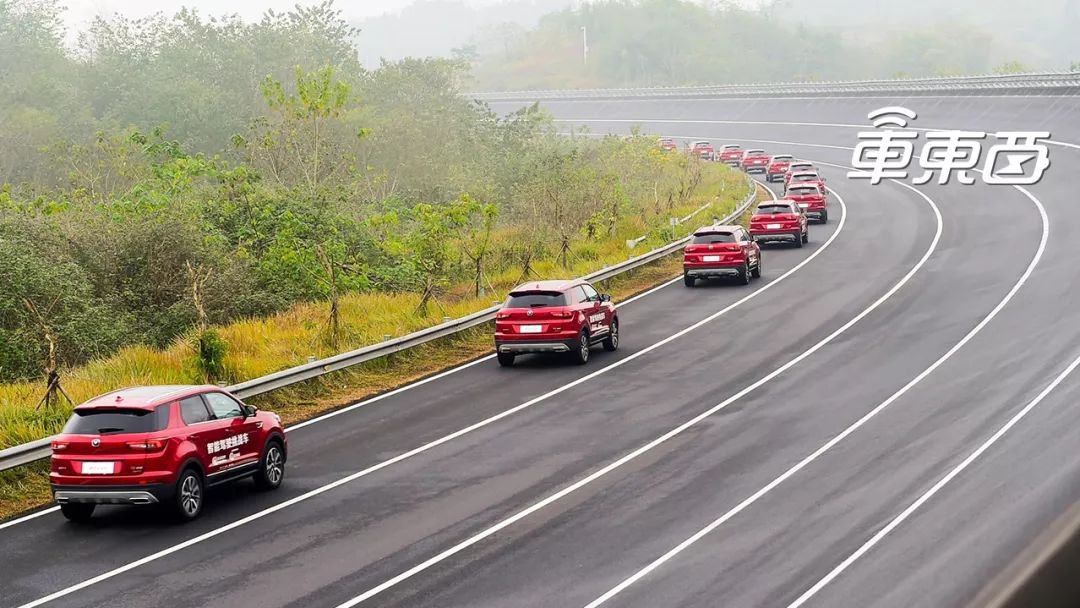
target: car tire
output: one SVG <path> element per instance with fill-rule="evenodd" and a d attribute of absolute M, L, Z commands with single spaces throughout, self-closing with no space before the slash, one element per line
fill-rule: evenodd
<path fill-rule="evenodd" d="M 801 232 L 795 235 L 794 244 L 795 248 L 802 248 L 803 244 L 803 235 Z"/>
<path fill-rule="evenodd" d="M 612 320 L 611 329 L 607 338 L 604 339 L 603 344 L 604 349 L 609 352 L 613 352 L 617 350 L 619 343 L 619 327 L 618 318 Z"/>
<path fill-rule="evenodd" d="M 762 259 L 760 254 L 757 259 L 757 262 L 751 272 L 752 278 L 760 278 L 762 273 Z"/>
<path fill-rule="evenodd" d="M 590 343 L 588 331 L 583 329 L 578 336 L 578 342 L 575 349 L 571 353 L 572 360 L 579 365 L 583 365 L 588 362 L 590 354 Z"/>
<path fill-rule="evenodd" d="M 60 505 L 60 509 L 63 516 L 68 520 L 77 523 L 85 523 L 90 520 L 97 505 L 90 503 L 69 503 Z"/>
<path fill-rule="evenodd" d="M 750 267 L 748 262 L 744 262 L 744 265 L 740 268 L 737 279 L 739 283 L 743 285 L 747 285 L 751 283 L 751 278 Z"/>
<path fill-rule="evenodd" d="M 500 366 L 507 367 L 513 367 L 515 360 L 515 355 L 511 353 L 506 353 L 498 352 L 497 355 L 497 359 Z"/>
<path fill-rule="evenodd" d="M 696 283 L 696 279 L 688 274 L 684 274 L 684 285 L 687 287 L 695 287 Z"/>
<path fill-rule="evenodd" d="M 182 471 L 178 478 L 173 499 L 173 511 L 176 518 L 182 522 L 194 521 L 201 513 L 205 499 L 205 488 L 202 478 L 196 470 L 188 468 Z"/>
<path fill-rule="evenodd" d="M 809 236 L 808 227 L 804 228 L 802 236 L 802 242 L 805 243 L 809 243 Z"/>
<path fill-rule="evenodd" d="M 269 491 L 279 488 L 284 477 L 286 456 L 282 442 L 276 439 L 272 439 L 267 442 L 259 462 L 259 470 L 252 476 L 256 486 L 259 490 Z"/>

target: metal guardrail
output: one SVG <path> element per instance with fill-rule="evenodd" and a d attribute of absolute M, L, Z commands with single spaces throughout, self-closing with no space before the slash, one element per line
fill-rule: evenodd
<path fill-rule="evenodd" d="M 528 101 L 570 99 L 627 98 L 730 97 L 754 96 L 782 97 L 799 95 L 822 96 L 841 94 L 862 95 L 880 93 L 891 93 L 916 95 L 937 93 L 1030 94 L 1041 92 L 1080 94 L 1080 72 L 1043 72 L 1020 74 L 873 80 L 717 85 L 639 88 L 624 88 L 482 92 L 467 94 L 470 98 L 482 101 Z"/>
<path fill-rule="evenodd" d="M 452 335 L 467 329 L 492 321 L 499 306 L 493 306 L 483 310 L 396 338 L 236 384 L 225 389 L 241 398 L 251 397 L 337 371 Z M 591 282 L 599 282 L 660 259 L 678 250 L 689 240 L 688 236 L 648 252 L 582 277 Z M 51 437 L 42 439 L 0 450 L 0 472 L 47 458 L 51 455 L 50 445 Z M 727 223 L 741 216 L 756 198 L 757 186 L 748 175 L 747 180 L 751 188 L 750 192 L 734 211 L 720 222 Z M 682 220 L 686 221 L 710 205 L 706 205 Z"/>

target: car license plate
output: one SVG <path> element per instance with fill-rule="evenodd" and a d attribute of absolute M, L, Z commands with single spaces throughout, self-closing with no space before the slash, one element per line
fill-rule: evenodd
<path fill-rule="evenodd" d="M 82 474 L 87 475 L 110 475 L 114 473 L 115 469 L 115 462 L 105 462 L 95 461 L 93 462 L 82 462 Z"/>
<path fill-rule="evenodd" d="M 800 208 L 804 208 L 804 209 L 809 207 L 809 204 L 807 203 L 798 203 L 798 205 Z"/>
<path fill-rule="evenodd" d="M 707 255 L 702 258 L 704 262 L 717 262 L 721 259 L 719 255 Z"/>
<path fill-rule="evenodd" d="M 781 228 L 781 224 L 775 223 L 771 223 L 773 224 L 767 224 L 766 227 L 767 229 L 772 230 L 780 229 Z"/>
<path fill-rule="evenodd" d="M 521 325 L 519 328 L 520 333 L 541 333 L 542 327 L 541 325 Z"/>

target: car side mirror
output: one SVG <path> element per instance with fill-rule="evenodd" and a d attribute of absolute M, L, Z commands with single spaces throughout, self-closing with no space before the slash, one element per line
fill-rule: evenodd
<path fill-rule="evenodd" d="M 257 411 L 257 407 L 245 404 L 242 404 L 241 408 L 243 413 L 243 418 L 251 417 L 255 415 Z"/>
<path fill-rule="evenodd" d="M 609 302 L 612 300 L 611 299 L 610 295 L 606 294 L 600 294 L 600 301 L 603 302 Z"/>

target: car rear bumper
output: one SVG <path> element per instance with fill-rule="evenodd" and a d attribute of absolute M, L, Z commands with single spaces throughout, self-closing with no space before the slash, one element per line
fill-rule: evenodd
<path fill-rule="evenodd" d="M 794 242 L 801 239 L 801 229 L 800 231 L 790 232 L 759 232 L 751 233 L 752 238 L 758 242 Z"/>
<path fill-rule="evenodd" d="M 140 505 L 155 504 L 166 501 L 171 498 L 174 491 L 172 486 L 164 484 L 148 484 L 137 486 L 52 486 L 52 491 L 55 501 L 60 504 L 82 503 L 87 504 L 113 504 Z"/>
<path fill-rule="evenodd" d="M 561 353 L 570 352 L 577 348 L 577 337 L 568 339 L 538 337 L 530 340 L 502 340 L 496 339 L 495 343 L 497 352 L 509 354 L 552 353 Z"/>
<path fill-rule="evenodd" d="M 738 276 L 744 264 L 740 262 L 736 265 L 729 266 L 689 267 L 684 267 L 684 275 L 695 278 L 720 277 L 725 277 Z"/>

